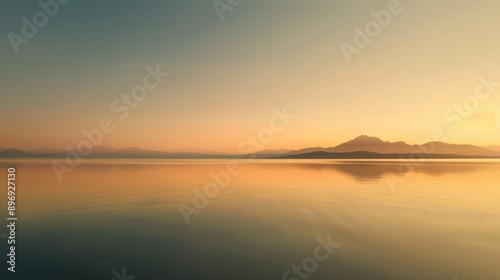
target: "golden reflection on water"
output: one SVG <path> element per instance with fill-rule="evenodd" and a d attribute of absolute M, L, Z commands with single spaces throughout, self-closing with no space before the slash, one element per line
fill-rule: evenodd
<path fill-rule="evenodd" d="M 352 270 L 360 269 L 372 273 L 374 279 L 390 279 L 395 276 L 410 279 L 442 279 L 456 275 L 461 279 L 498 279 L 500 272 L 496 265 L 500 256 L 500 162 L 434 161 L 419 164 L 412 173 L 405 174 L 406 180 L 392 189 L 387 182 L 388 177 L 398 175 L 399 162 L 386 161 L 355 161 L 307 160 L 285 161 L 242 161 L 241 174 L 231 177 L 230 184 L 219 193 L 200 214 L 191 216 L 192 225 L 186 226 L 178 208 L 180 203 L 192 204 L 194 187 L 203 190 L 203 186 L 212 181 L 208 173 L 223 171 L 226 167 L 226 161 L 117 161 L 97 160 L 84 163 L 66 175 L 63 182 L 59 183 L 49 163 L 41 161 L 17 162 L 19 215 L 25 223 L 25 230 L 34 230 L 46 223 L 57 223 L 59 228 L 70 227 L 76 224 L 95 224 L 98 220 L 109 221 L 118 216 L 134 217 L 151 220 L 151 234 L 161 239 L 166 233 L 165 224 L 185 227 L 185 231 L 216 230 L 230 234 L 237 244 L 266 244 L 269 255 L 276 254 L 271 247 L 276 244 L 307 256 L 315 237 L 331 235 L 336 242 L 342 244 L 330 265 L 316 273 L 319 280 L 334 275 L 354 275 Z M 202 248 L 209 246 L 207 242 L 190 240 Z M 5 177 L 6 167 L 0 175 Z M 104 222 L 101 227 L 111 226 Z"/>

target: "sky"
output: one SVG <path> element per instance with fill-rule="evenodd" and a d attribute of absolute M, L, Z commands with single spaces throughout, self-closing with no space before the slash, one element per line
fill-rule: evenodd
<path fill-rule="evenodd" d="M 276 113 L 284 109 L 295 117 L 262 144 L 265 149 L 293 149 L 314 146 L 331 147 L 364 134 L 378 137 L 387 141 L 404 141 L 413 145 L 431 138 L 436 128 L 444 131 L 447 142 L 499 146 L 500 126 L 500 73 L 500 32 L 499 1 L 432 0 L 420 1 L 400 0 L 396 10 L 392 1 L 330 0 L 243 0 L 239 5 L 227 6 L 238 1 L 218 0 L 218 7 L 231 7 L 223 12 L 214 6 L 214 1 L 196 0 L 169 1 L 91 0 L 58 4 L 58 11 L 38 28 L 38 32 L 24 43 L 17 42 L 17 54 L 12 43 L 12 34 L 23 36 L 23 16 L 32 23 L 34 14 L 43 10 L 37 1 L 4 0 L 0 6 L 0 85 L 0 147 L 15 147 L 27 150 L 72 148 L 85 138 L 82 131 L 97 129 L 103 119 L 111 120 L 115 130 L 103 134 L 102 144 L 119 148 L 132 146 L 165 151 L 206 151 L 235 152 L 242 142 L 267 130 Z M 112 103 L 142 84 L 148 67 L 170 73 L 133 108 L 125 118 L 110 107 Z M 390 15 L 390 19 L 370 33 L 368 45 L 355 44 L 356 26 L 366 35 L 366 26 L 375 20 L 372 12 Z M 358 50 L 347 58 L 342 43 Z M 489 90 L 479 80 L 490 80 Z M 478 86 L 482 95 L 480 100 L 476 92 Z"/>

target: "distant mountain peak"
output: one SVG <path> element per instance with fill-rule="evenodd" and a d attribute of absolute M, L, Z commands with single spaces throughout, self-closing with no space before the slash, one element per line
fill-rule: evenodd
<path fill-rule="evenodd" d="M 9 155 L 25 155 L 29 153 L 27 152 L 26 151 L 15 148 L 8 148 L 10 149 L 6 149 L 2 151 L 2 154 Z"/>
<path fill-rule="evenodd" d="M 329 152 L 335 152 L 340 153 L 362 151 L 367 151 L 379 153 L 407 153 L 411 152 L 414 148 L 402 141 L 396 142 L 389 142 L 381 140 L 380 138 L 366 135 L 361 135 L 352 140 L 346 142 L 334 147 L 327 150 Z"/>
<path fill-rule="evenodd" d="M 363 142 L 384 142 L 379 138 L 365 135 L 361 135 L 350 141 Z"/>

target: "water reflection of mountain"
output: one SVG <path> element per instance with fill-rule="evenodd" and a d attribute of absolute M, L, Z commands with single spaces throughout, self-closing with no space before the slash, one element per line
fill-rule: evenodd
<path fill-rule="evenodd" d="M 498 168 L 498 163 L 478 162 L 428 162 L 412 165 L 405 164 L 404 162 L 332 162 L 327 164 L 319 163 L 290 164 L 293 166 L 306 169 L 325 170 L 333 170 L 350 176 L 359 181 L 367 181 L 378 180 L 389 175 L 403 175 L 409 172 L 425 174 L 431 176 L 441 176 L 449 174 L 468 173 L 482 169 L 493 169 Z"/>

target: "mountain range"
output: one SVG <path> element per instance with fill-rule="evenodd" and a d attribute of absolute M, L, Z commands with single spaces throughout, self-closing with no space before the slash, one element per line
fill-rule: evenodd
<path fill-rule="evenodd" d="M 255 158 L 344 158 L 368 158 L 372 159 L 377 158 L 393 158 L 406 157 L 416 153 L 423 154 L 428 158 L 500 158 L 500 146 L 491 146 L 483 147 L 465 144 L 451 144 L 443 142 L 429 142 L 419 145 L 410 145 L 402 141 L 394 142 L 383 141 L 379 138 L 362 135 L 354 139 L 333 147 L 312 147 L 295 150 L 262 150 L 254 155 Z M 144 149 L 136 146 L 122 149 L 118 149 L 107 146 L 101 145 L 93 147 L 91 153 L 83 157 L 94 158 L 145 158 L 168 159 L 203 159 L 248 158 L 253 155 L 210 153 L 166 152 Z M 26 151 L 14 148 L 0 148 L 0 158 L 57 158 L 66 157 L 68 151 L 59 151 L 42 149 L 31 151 Z"/>

